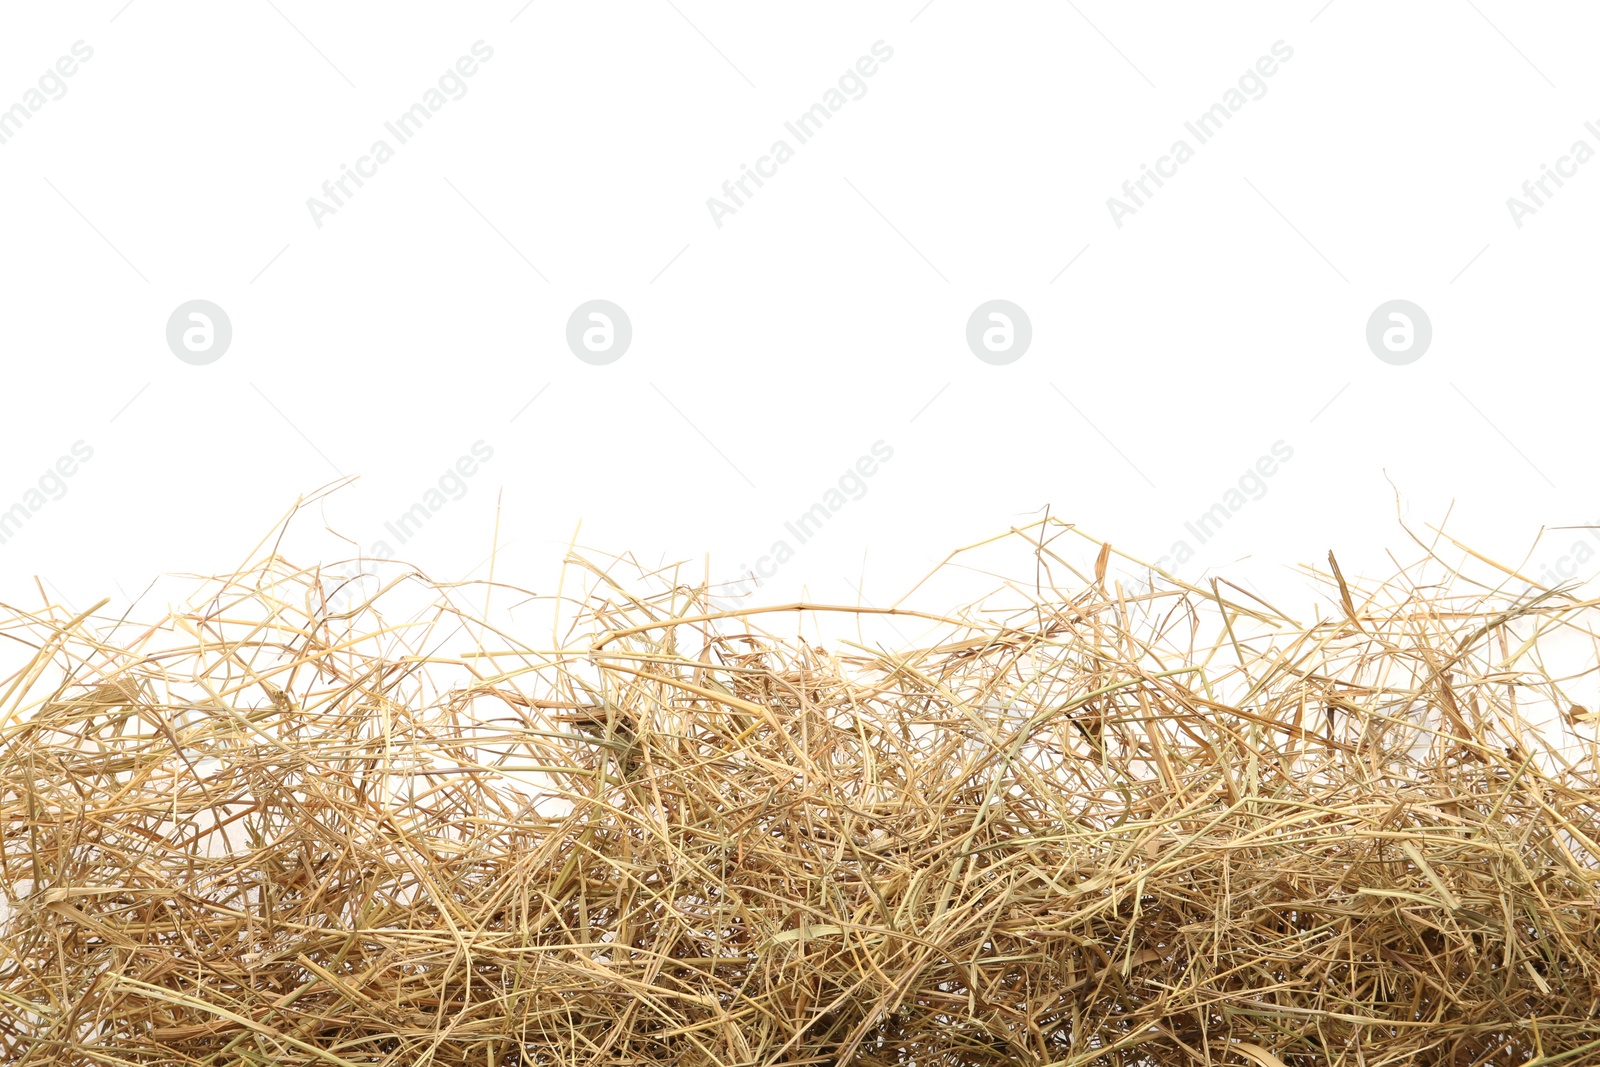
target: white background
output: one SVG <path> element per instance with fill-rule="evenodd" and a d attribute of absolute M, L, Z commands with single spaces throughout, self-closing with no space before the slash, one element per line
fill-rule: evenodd
<path fill-rule="evenodd" d="M 1294 457 L 1179 573 L 1249 571 L 1262 581 L 1335 548 L 1347 572 L 1377 574 L 1418 553 L 1397 520 L 1426 535 L 1430 523 L 1533 574 L 1586 534 L 1539 529 L 1600 519 L 1591 471 L 1596 160 L 1517 228 L 1505 203 L 1600 120 L 1593 47 L 1600 15 L 1583 4 L 1309 2 L 1216 5 L 911 1 L 758 5 L 692 0 L 319 5 L 296 1 L 9 3 L 0 14 L 0 109 L 16 103 L 80 39 L 94 55 L 0 150 L 0 347 L 4 360 L 0 511 L 14 504 L 81 438 L 95 456 L 0 549 L 0 599 L 37 604 L 36 574 L 69 604 L 124 603 L 158 573 L 231 570 L 299 497 L 343 476 L 361 477 L 297 519 L 285 552 L 306 564 L 366 551 L 479 439 L 495 457 L 397 553 L 444 581 L 473 573 L 500 538 L 496 576 L 545 592 L 574 532 L 590 547 L 737 577 L 879 439 L 895 455 L 759 595 L 837 600 L 891 600 L 951 549 L 1050 512 L 1153 562 L 1279 439 Z M 316 227 L 305 202 L 358 157 L 480 39 L 494 56 L 343 208 Z M 705 202 L 758 157 L 879 40 L 894 57 L 720 229 Z M 632 317 L 633 346 L 609 367 L 580 363 L 564 343 L 567 316 L 591 298 L 614 300 Z M 964 342 L 967 316 L 993 297 L 1016 301 L 1032 318 L 1033 346 L 1010 366 L 982 364 Z M 1372 309 L 1395 297 L 1417 302 L 1433 320 L 1433 346 L 1409 367 L 1380 363 L 1364 341 Z M 195 297 L 227 309 L 234 341 L 216 364 L 190 367 L 166 348 L 167 316 Z M 1294 54 L 1208 144 L 1184 131 L 1280 40 Z M 1105 202 L 1183 136 L 1196 157 L 1119 229 Z"/>

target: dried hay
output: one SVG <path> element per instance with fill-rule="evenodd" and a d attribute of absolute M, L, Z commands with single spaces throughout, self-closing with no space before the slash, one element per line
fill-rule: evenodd
<path fill-rule="evenodd" d="M 1549 589 L 1520 594 L 1419 565 L 1368 589 L 1324 573 L 1331 617 L 1305 625 L 1223 584 L 1200 588 L 1163 576 L 1138 596 L 1106 579 L 1108 549 L 1075 567 L 1054 522 L 1009 535 L 1030 551 L 1026 579 L 949 615 L 856 606 L 717 609 L 702 585 L 573 560 L 590 579 L 563 639 L 541 648 L 473 616 L 465 590 L 431 586 L 432 610 L 398 624 L 383 613 L 395 589 L 338 614 L 322 577 L 275 558 L 212 585 L 197 604 L 141 629 L 98 615 L 7 608 L 0 616 L 10 667 L 0 686 L 0 895 L 0 1044 L 7 1064 L 917 1064 L 1573 1065 L 1600 1061 L 1594 1013 L 1600 977 L 1597 748 L 1571 693 L 1594 688 L 1593 605 Z M 882 620 L 927 631 L 899 652 L 869 638 L 804 641 L 795 625 L 865 634 Z M 1541 648 L 1574 648 L 1584 664 L 1558 678 Z"/>

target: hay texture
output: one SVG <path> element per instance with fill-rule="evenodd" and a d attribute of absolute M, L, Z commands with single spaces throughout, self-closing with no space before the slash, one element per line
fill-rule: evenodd
<path fill-rule="evenodd" d="M 1579 697 L 1595 690 L 1591 605 L 1489 569 L 1481 582 L 1429 558 L 1369 587 L 1343 580 L 1330 560 L 1306 571 L 1325 595 L 1303 622 L 1227 584 L 1196 586 L 1159 575 L 1136 591 L 1107 577 L 1112 551 L 1056 522 L 1000 539 L 1025 553 L 1018 579 L 959 609 L 928 604 L 929 584 L 898 605 L 728 605 L 676 572 L 569 561 L 555 633 L 529 634 L 482 619 L 486 587 L 434 587 L 415 575 L 337 612 L 325 576 L 269 556 L 149 624 L 53 607 L 4 609 L 0 694 L 0 1060 L 16 1065 L 951 1065 L 1574 1065 L 1600 1062 L 1600 857 L 1595 733 Z M 385 605 L 422 588 L 428 606 L 391 618 Z"/>

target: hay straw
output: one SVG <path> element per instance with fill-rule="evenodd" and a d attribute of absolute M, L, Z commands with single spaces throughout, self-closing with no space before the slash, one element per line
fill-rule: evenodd
<path fill-rule="evenodd" d="M 1003 539 L 1032 553 L 1016 580 L 963 610 L 796 605 L 719 611 L 703 585 L 574 560 L 589 578 L 558 647 L 538 647 L 471 614 L 464 590 L 427 586 L 433 607 L 396 623 L 384 613 L 394 589 L 341 615 L 329 609 L 321 576 L 274 558 L 209 586 L 193 607 L 140 627 L 98 614 L 9 608 L 0 616 L 9 672 L 0 684 L 0 891 L 8 903 L 0 947 L 0 1042 L 6 1064 L 610 1064 L 1183 1065 L 1579 1064 L 1600 1061 L 1596 744 L 1572 693 L 1593 690 L 1592 604 L 1549 589 L 1519 595 L 1427 560 L 1376 586 L 1318 566 L 1328 617 L 1303 624 L 1225 585 L 1163 579 L 1137 596 L 1106 575 L 1112 553 L 1087 538 L 1077 562 L 1052 522 Z M 1555 677 L 1550 649 L 1584 660 L 1570 675 Z M 890 626 L 922 634 L 891 651 Z"/>

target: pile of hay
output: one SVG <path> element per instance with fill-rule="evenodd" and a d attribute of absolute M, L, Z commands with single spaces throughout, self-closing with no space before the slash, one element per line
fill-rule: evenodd
<path fill-rule="evenodd" d="M 1162 578 L 1136 594 L 1106 578 L 1107 551 L 1074 566 L 1053 523 L 1013 534 L 1033 548 L 1023 579 L 958 612 L 806 605 L 716 610 L 706 590 L 658 573 L 623 581 L 597 565 L 559 640 L 518 635 L 473 617 L 465 590 L 433 587 L 431 612 L 387 618 L 384 595 L 335 613 L 323 577 L 272 557 L 149 627 L 52 608 L 1 612 L 0 747 L 0 1059 L 11 1065 L 454 1064 L 1287 1065 L 1575 1065 L 1600 1061 L 1600 840 L 1597 747 L 1577 697 L 1594 689 L 1593 605 L 1547 589 L 1515 594 L 1452 575 L 1428 585 L 1414 569 L 1367 589 L 1326 573 L 1326 619 L 1303 624 L 1240 591 Z M 1584 662 L 1554 678 L 1547 645 Z M 891 652 L 884 623 L 923 635 Z"/>

